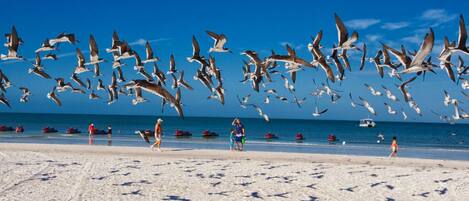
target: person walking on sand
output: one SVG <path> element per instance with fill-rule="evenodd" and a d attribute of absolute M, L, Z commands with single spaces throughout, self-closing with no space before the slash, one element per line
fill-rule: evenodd
<path fill-rule="evenodd" d="M 391 148 L 391 155 L 390 153 L 389 157 L 395 157 L 397 156 L 398 146 L 397 141 L 397 137 L 394 136 L 392 139 Z"/>
<path fill-rule="evenodd" d="M 151 147 L 153 151 L 156 145 L 157 151 L 161 152 L 160 145 L 161 147 L 161 139 L 163 130 L 162 129 L 162 124 L 163 120 L 160 118 L 159 117 L 155 125 L 154 135 L 155 137 L 155 142 Z"/>
<path fill-rule="evenodd" d="M 235 118 L 232 124 L 234 126 L 234 130 L 236 147 L 235 149 L 239 151 L 243 151 L 244 147 L 244 142 L 243 138 L 245 138 L 245 129 L 239 118 Z"/>

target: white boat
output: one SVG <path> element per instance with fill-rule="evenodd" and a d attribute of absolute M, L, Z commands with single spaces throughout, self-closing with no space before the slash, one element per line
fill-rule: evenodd
<path fill-rule="evenodd" d="M 368 118 L 366 119 L 361 119 L 359 125 L 360 127 L 364 127 L 371 128 L 376 126 L 376 124 L 372 119 Z"/>

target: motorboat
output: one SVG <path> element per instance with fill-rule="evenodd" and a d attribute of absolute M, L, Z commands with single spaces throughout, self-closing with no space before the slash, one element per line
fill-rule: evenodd
<path fill-rule="evenodd" d="M 208 130 L 206 130 L 202 132 L 202 137 L 207 138 L 213 137 L 217 137 L 220 135 L 216 133 Z"/>
<path fill-rule="evenodd" d="M 376 125 L 376 124 L 372 119 L 368 118 L 364 119 L 361 119 L 359 125 L 359 127 L 370 128 L 375 127 Z"/>

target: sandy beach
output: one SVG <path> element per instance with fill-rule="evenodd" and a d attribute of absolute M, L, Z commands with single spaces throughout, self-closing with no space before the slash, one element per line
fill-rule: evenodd
<path fill-rule="evenodd" d="M 148 148 L 71 145 L 27 144 L 13 144 L 1 143 L 0 148 L 0 200 L 258 200 L 427 200 L 462 200 L 469 197 L 469 162 L 402 158 L 393 158 L 308 154 L 259 152 L 235 152 L 215 150 L 165 149 L 163 153 L 153 152 Z"/>

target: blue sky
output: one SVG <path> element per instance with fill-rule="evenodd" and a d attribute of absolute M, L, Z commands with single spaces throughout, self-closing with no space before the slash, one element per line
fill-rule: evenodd
<path fill-rule="evenodd" d="M 81 42 L 75 46 L 88 51 L 88 39 L 90 32 L 94 35 L 101 50 L 101 56 L 110 60 L 111 56 L 102 51 L 110 46 L 112 30 L 118 31 L 120 38 L 131 43 L 133 48 L 143 57 L 144 53 L 143 41 L 150 40 L 155 53 L 161 58 L 160 67 L 167 71 L 170 53 L 175 55 L 177 68 L 186 71 L 186 78 L 196 90 L 192 91 L 183 90 L 184 113 L 189 116 L 236 116 L 257 117 L 255 110 L 245 110 L 240 107 L 235 98 L 237 94 L 241 96 L 252 94 L 251 102 L 260 104 L 271 118 L 296 118 L 313 119 L 312 113 L 316 101 L 309 94 L 314 90 L 313 77 L 318 83 L 326 80 L 323 71 L 311 69 L 300 72 L 296 85 L 298 97 L 307 97 L 307 101 L 300 110 L 296 105 L 283 103 L 272 99 L 269 105 L 262 104 L 265 94 L 253 92 L 249 84 L 240 85 L 242 60 L 246 58 L 239 52 L 249 49 L 259 52 L 262 57 L 268 56 L 271 49 L 286 55 L 284 44 L 288 43 L 297 49 L 297 54 L 308 60 L 313 59 L 305 46 L 321 28 L 324 32 L 322 44 L 328 48 L 337 41 L 333 13 L 338 13 L 350 31 L 357 30 L 360 35 L 360 42 L 366 42 L 370 50 L 369 55 L 374 55 L 380 40 L 396 48 L 403 43 L 410 49 L 417 49 L 421 40 L 430 26 L 436 31 L 435 53 L 440 52 L 442 39 L 446 34 L 452 41 L 457 39 L 458 14 L 465 14 L 467 25 L 469 1 L 393 1 L 384 5 L 375 1 L 364 1 L 354 4 L 344 1 L 290 1 L 291 5 L 266 1 L 232 1 L 228 2 L 212 1 L 144 1 L 92 1 L 84 0 L 65 3 L 61 1 L 49 1 L 45 3 L 37 1 L 15 1 L 13 5 L 0 7 L 0 32 L 7 33 L 14 24 L 25 42 L 19 53 L 28 58 L 34 58 L 34 52 L 46 38 L 51 38 L 64 31 L 75 33 Z M 52 80 L 45 80 L 26 72 L 32 66 L 27 62 L 10 63 L 2 62 L 0 66 L 15 86 L 8 90 L 7 97 L 12 104 L 12 109 L 0 107 L 1 112 L 35 112 L 160 115 L 160 99 L 150 94 L 143 94 L 150 102 L 134 106 L 130 105 L 131 97 L 121 97 L 118 102 L 109 106 L 102 101 L 90 101 L 87 96 L 67 93 L 58 94 L 64 103 L 63 107 L 58 107 L 46 98 L 46 94 L 56 83 Z M 345 119 L 354 120 L 367 117 L 369 113 L 363 108 L 351 109 L 347 95 L 350 90 L 355 97 L 361 96 L 369 100 L 378 112 L 377 120 L 401 121 L 403 116 L 386 114 L 383 102 L 391 102 L 382 97 L 373 97 L 362 83 L 367 83 L 377 88 L 383 83 L 402 99 L 401 93 L 393 85 L 399 83 L 387 76 L 383 79 L 378 77 L 373 64 L 367 63 L 364 71 L 358 72 L 358 54 L 351 53 L 353 73 L 347 72 L 345 81 L 332 87 L 343 92 L 344 98 L 336 104 L 331 104 L 326 97 L 319 100 L 319 106 L 330 110 L 319 119 Z M 199 66 L 186 62 L 186 57 L 191 55 L 191 36 L 196 35 L 205 56 L 213 41 L 206 35 L 205 30 L 223 33 L 228 37 L 227 47 L 233 50 L 234 54 L 213 53 L 222 72 L 227 99 L 224 106 L 213 100 L 205 99 L 211 94 L 199 82 L 191 79 Z M 424 116 L 419 118 L 405 103 L 391 103 L 394 109 L 404 108 L 412 121 L 438 121 L 437 117 L 431 114 L 430 109 L 451 115 L 452 109 L 443 106 L 443 90 L 447 89 L 455 97 L 463 99 L 459 92 L 462 88 L 451 83 L 443 71 L 438 68 L 437 75 L 427 75 L 425 83 L 419 78 L 412 86 L 411 93 L 423 110 Z M 59 61 L 44 61 L 45 70 L 55 77 L 70 77 L 76 63 L 74 46 L 63 44 L 57 53 Z M 33 94 L 29 103 L 23 104 L 18 102 L 20 95 L 19 86 L 28 86 Z M 278 75 L 268 88 L 277 88 L 281 95 L 290 97 Z M 140 78 L 133 69 L 133 60 L 129 60 L 124 70 L 127 79 Z M 110 82 L 111 62 L 101 65 L 105 83 Z M 175 115 L 173 110 L 167 107 L 164 114 Z M 97 83 L 90 73 L 80 77 L 89 77 L 95 85 Z M 6 48 L 1 47 L 0 52 L 6 52 Z M 99 92 L 102 97 L 107 97 L 103 92 Z M 147 70 L 152 70 L 149 64 Z"/>

